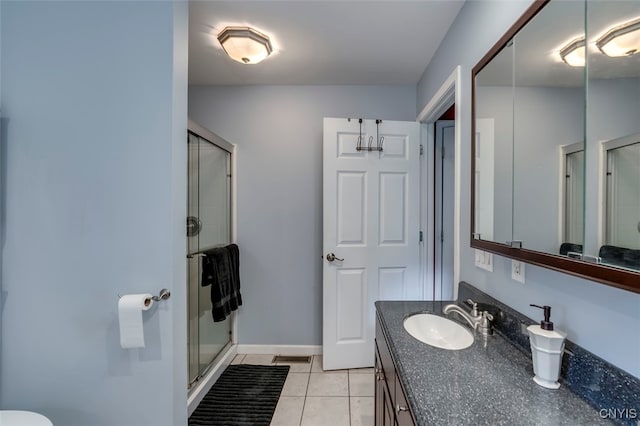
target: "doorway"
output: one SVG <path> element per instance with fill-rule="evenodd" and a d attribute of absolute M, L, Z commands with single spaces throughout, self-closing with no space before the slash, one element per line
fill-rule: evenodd
<path fill-rule="evenodd" d="M 420 125 L 415 122 L 337 118 L 325 118 L 323 124 L 323 370 L 369 367 L 374 365 L 375 315 L 374 304 L 375 300 L 416 300 L 422 296 L 423 290 L 420 280 L 420 213 Z"/>
<path fill-rule="evenodd" d="M 460 149 L 462 137 L 462 131 L 460 123 L 464 122 L 461 112 L 461 68 L 458 64 L 418 115 L 417 121 L 422 123 L 421 128 L 426 141 L 423 170 L 427 172 L 422 174 L 421 179 L 423 191 L 421 210 L 421 220 L 426 231 L 426 243 L 420 259 L 425 266 L 424 273 L 425 300 L 451 300 L 457 298 L 457 285 L 460 275 L 462 237 L 460 232 L 465 229 L 465 221 L 461 220 L 461 205 L 466 205 L 461 186 L 461 170 Z M 439 215 L 443 216 L 441 207 L 436 207 L 436 187 L 440 186 L 442 192 L 442 184 L 436 182 L 436 125 L 437 121 L 451 121 L 448 125 L 441 124 L 445 136 L 453 142 L 445 143 L 445 154 L 447 143 L 451 146 L 449 150 L 451 169 L 446 176 L 446 185 L 443 192 L 448 196 L 446 215 L 448 216 L 449 229 L 444 237 L 447 243 L 445 258 L 446 272 L 443 277 L 443 265 L 439 262 L 436 266 L 436 248 L 442 238 L 440 234 L 436 235 L 436 214 L 436 210 L 440 211 Z M 448 284 L 443 288 L 442 284 L 443 280 Z M 440 253 L 444 253 L 444 249 L 439 249 Z M 437 259 L 443 259 L 440 254 Z"/>
<path fill-rule="evenodd" d="M 435 123 L 434 166 L 434 248 L 434 285 L 436 300 L 453 300 L 454 279 L 453 275 L 454 267 L 454 209 L 455 187 L 455 120 L 442 118 L 450 118 L 451 114 L 446 113 Z M 449 111 L 453 111 L 453 105 Z"/>

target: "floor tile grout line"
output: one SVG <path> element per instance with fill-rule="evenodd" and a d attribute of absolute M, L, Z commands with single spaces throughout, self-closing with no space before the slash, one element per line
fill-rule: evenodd
<path fill-rule="evenodd" d="M 351 426 L 351 403 L 350 384 L 350 374 L 351 376 L 350 370 L 348 370 L 347 375 L 347 380 L 348 394 L 347 399 L 348 397 L 348 414 L 349 426 Z"/>
<path fill-rule="evenodd" d="M 299 426 L 302 426 L 302 421 L 306 404 L 308 390 L 310 382 L 311 372 L 313 370 L 313 366 L 315 362 L 315 356 L 312 356 L 311 365 L 308 375 L 307 384 L 305 391 L 305 392 L 302 411 L 300 415 Z"/>

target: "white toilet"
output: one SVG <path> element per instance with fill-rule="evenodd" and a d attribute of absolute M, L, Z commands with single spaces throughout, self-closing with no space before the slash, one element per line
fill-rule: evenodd
<path fill-rule="evenodd" d="M 0 410 L 0 426 L 53 426 L 52 422 L 49 419 L 42 415 L 37 413 L 25 411 L 11 410 Z"/>

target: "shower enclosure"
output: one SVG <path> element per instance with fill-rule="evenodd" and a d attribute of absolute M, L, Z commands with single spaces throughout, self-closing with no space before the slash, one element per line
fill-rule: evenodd
<path fill-rule="evenodd" d="M 213 322 L 210 295 L 211 287 L 201 287 L 202 258 L 201 252 L 211 248 L 228 244 L 233 241 L 232 217 L 232 194 L 231 175 L 233 146 L 219 137 L 189 120 L 188 142 L 188 205 L 187 232 L 188 244 L 187 248 L 188 274 L 187 280 L 188 292 L 188 359 L 189 389 L 215 364 L 216 358 L 223 355 L 232 344 L 232 316 L 221 322 Z"/>

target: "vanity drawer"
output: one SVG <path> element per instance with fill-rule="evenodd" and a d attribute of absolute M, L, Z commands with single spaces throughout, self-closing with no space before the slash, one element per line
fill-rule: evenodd
<path fill-rule="evenodd" d="M 394 408 L 396 415 L 396 422 L 397 426 L 414 426 L 415 424 L 407 400 L 406 395 L 400 382 L 396 375 L 395 386 L 395 403 Z"/>

